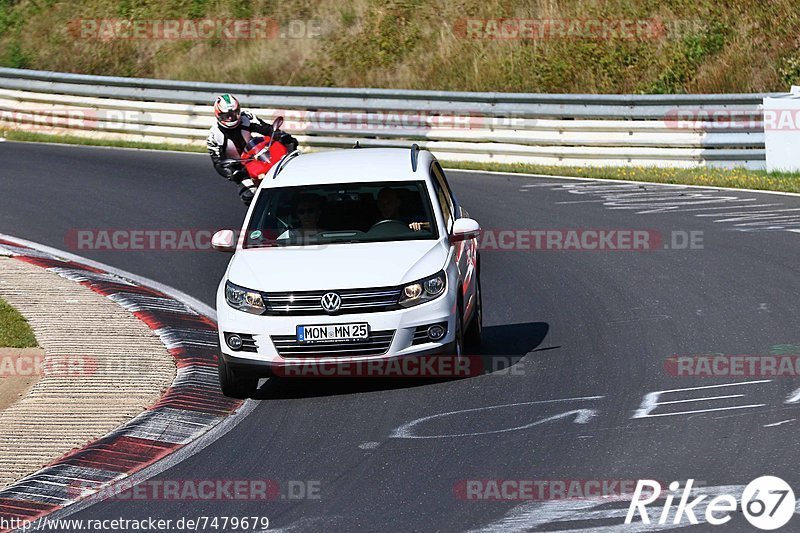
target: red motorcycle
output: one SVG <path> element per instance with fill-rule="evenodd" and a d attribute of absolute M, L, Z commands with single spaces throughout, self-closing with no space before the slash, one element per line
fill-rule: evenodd
<path fill-rule="evenodd" d="M 273 123 L 273 132 L 269 139 L 261 137 L 252 137 L 245 146 L 245 150 L 240 159 L 225 159 L 219 163 L 224 166 L 238 166 L 242 165 L 250 178 L 241 181 L 242 185 L 250 190 L 254 194 L 267 172 L 288 153 L 287 147 L 275 139 L 275 135 L 283 123 L 283 117 L 277 117 Z"/>

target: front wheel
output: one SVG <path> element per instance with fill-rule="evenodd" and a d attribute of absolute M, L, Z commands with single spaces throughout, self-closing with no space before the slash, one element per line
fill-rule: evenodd
<path fill-rule="evenodd" d="M 463 316 L 460 303 L 459 305 L 455 321 L 455 337 L 452 345 L 455 356 L 460 359 L 464 354 L 464 338 L 462 322 Z"/>
<path fill-rule="evenodd" d="M 240 377 L 235 374 L 233 370 L 224 360 L 223 356 L 220 353 L 218 364 L 218 373 L 220 386 L 224 395 L 231 398 L 244 399 L 251 397 L 256 391 L 258 382 L 258 378 L 252 377 Z"/>
<path fill-rule="evenodd" d="M 470 321 L 465 333 L 465 344 L 468 349 L 475 350 L 479 348 L 481 343 L 483 315 L 482 306 L 482 294 L 480 282 L 480 278 L 476 279 L 475 296 L 475 308 Z"/>
<path fill-rule="evenodd" d="M 241 200 L 245 205 L 249 207 L 255 195 L 255 187 L 250 187 L 242 185 L 239 191 L 239 195 Z"/>

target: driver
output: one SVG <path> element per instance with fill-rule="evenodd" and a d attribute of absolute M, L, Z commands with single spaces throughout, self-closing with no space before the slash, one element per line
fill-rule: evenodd
<path fill-rule="evenodd" d="M 253 200 L 254 192 L 251 188 L 253 184 L 241 162 L 233 166 L 220 165 L 222 159 L 236 159 L 241 157 L 247 143 L 251 138 L 251 133 L 257 133 L 265 137 L 271 136 L 273 132 L 272 126 L 262 121 L 252 113 L 242 110 L 238 100 L 230 94 L 223 94 L 218 96 L 214 104 L 216 122 L 210 129 L 207 141 L 207 148 L 215 169 L 222 176 L 229 180 L 242 185 L 238 195 L 247 206 Z M 295 151 L 298 146 L 297 140 L 286 132 L 278 130 L 274 139 L 286 146 L 288 153 Z"/>
<path fill-rule="evenodd" d="M 397 191 L 390 187 L 384 187 L 379 192 L 377 198 L 377 205 L 382 220 L 397 220 L 405 223 L 400 216 L 400 209 L 402 202 Z M 411 222 L 407 226 L 414 231 L 421 231 L 423 228 L 428 229 L 431 225 L 427 222 Z"/>

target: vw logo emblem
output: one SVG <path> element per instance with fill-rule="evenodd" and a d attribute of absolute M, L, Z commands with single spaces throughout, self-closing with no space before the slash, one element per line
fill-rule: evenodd
<path fill-rule="evenodd" d="M 321 298 L 320 303 L 322 307 L 326 312 L 331 313 L 338 311 L 341 306 L 341 297 L 337 293 L 333 292 L 329 292 L 324 294 Z"/>

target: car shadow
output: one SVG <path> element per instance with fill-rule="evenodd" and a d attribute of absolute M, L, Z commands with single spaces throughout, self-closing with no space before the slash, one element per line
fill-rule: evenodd
<path fill-rule="evenodd" d="M 527 355 L 534 352 L 559 348 L 559 346 L 540 348 L 549 331 L 549 324 L 542 322 L 533 322 L 489 327 L 485 327 L 483 331 L 480 352 L 473 357 L 478 358 L 484 374 L 507 371 Z"/>
<path fill-rule="evenodd" d="M 376 377 L 292 377 L 285 376 L 278 378 L 268 378 L 251 398 L 259 400 L 307 398 L 376 392 L 397 389 L 432 385 L 450 382 L 460 378 Z M 507 371 L 528 354 L 538 350 L 548 333 L 549 324 L 541 322 L 531 322 L 484 327 L 479 353 L 469 356 L 469 375 L 464 377 L 472 377 L 496 372 Z M 552 349 L 559 347 L 547 347 L 539 350 Z"/>

